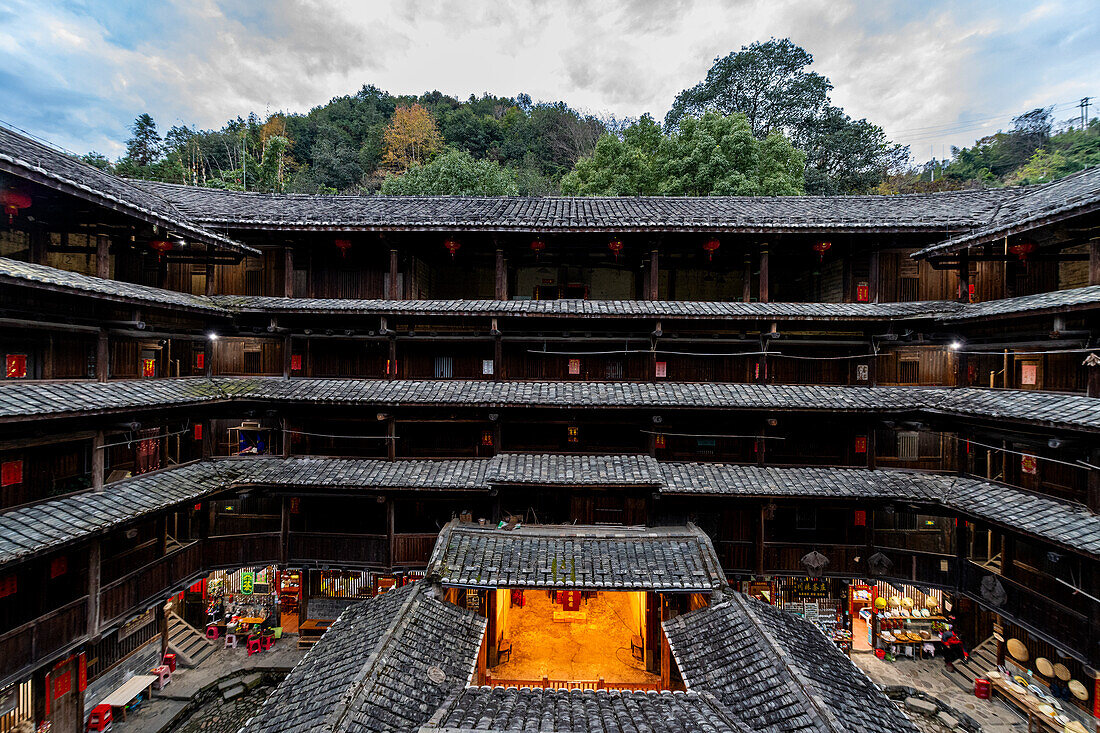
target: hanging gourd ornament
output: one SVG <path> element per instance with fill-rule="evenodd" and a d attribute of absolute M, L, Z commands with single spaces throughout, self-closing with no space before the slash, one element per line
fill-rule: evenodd
<path fill-rule="evenodd" d="M 831 242 L 825 241 L 821 241 L 814 244 L 813 247 L 814 251 L 818 253 L 819 258 L 819 262 L 823 261 L 824 255 L 831 247 Z"/>
<path fill-rule="evenodd" d="M 11 190 L 0 191 L 0 203 L 9 217 L 9 226 L 13 224 L 14 217 L 18 215 L 21 209 L 29 208 L 32 204 L 32 198 L 27 194 L 22 192 Z"/>
<path fill-rule="evenodd" d="M 708 261 L 712 261 L 714 252 L 718 250 L 720 246 L 720 242 L 716 237 L 708 240 L 704 243 L 703 248 L 707 254 Z"/>

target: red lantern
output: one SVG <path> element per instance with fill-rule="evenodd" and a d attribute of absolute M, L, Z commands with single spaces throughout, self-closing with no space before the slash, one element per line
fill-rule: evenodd
<path fill-rule="evenodd" d="M 824 256 L 827 251 L 832 247 L 831 242 L 821 241 L 814 244 L 813 247 L 814 251 L 818 253 L 819 257 L 819 261 L 823 261 Z"/>
<path fill-rule="evenodd" d="M 545 242 L 540 239 L 535 239 L 530 244 L 530 249 L 534 252 L 537 259 L 541 253 L 545 248 Z"/>
<path fill-rule="evenodd" d="M 1026 241 L 1009 246 L 1009 252 L 1017 256 L 1022 263 L 1026 263 L 1028 256 L 1035 252 L 1038 248 L 1034 242 Z"/>
<path fill-rule="evenodd" d="M 620 254 L 623 250 L 624 247 L 622 241 L 616 238 L 611 240 L 608 245 L 609 250 L 612 252 L 615 257 L 616 261 L 617 261 Z"/>
<path fill-rule="evenodd" d="M 9 217 L 9 226 L 13 223 L 14 217 L 18 215 L 20 210 L 28 208 L 32 205 L 32 198 L 27 194 L 22 192 L 10 190 L 0 191 L 0 203 Z"/>
<path fill-rule="evenodd" d="M 164 254 L 172 250 L 174 246 L 172 242 L 164 240 L 153 240 L 149 242 L 149 247 L 158 253 L 158 261 L 162 260 Z"/>
<path fill-rule="evenodd" d="M 347 253 L 350 249 L 352 245 L 351 241 L 346 239 L 336 239 L 334 242 L 336 247 L 340 250 L 342 258 L 346 258 Z"/>
<path fill-rule="evenodd" d="M 450 254 L 453 261 L 457 252 L 461 246 L 459 242 L 453 239 L 449 239 L 444 242 L 444 246 Z"/>
<path fill-rule="evenodd" d="M 704 243 L 703 248 L 707 254 L 708 261 L 712 261 L 714 252 L 718 250 L 720 246 L 720 241 L 716 238 L 712 238 Z"/>

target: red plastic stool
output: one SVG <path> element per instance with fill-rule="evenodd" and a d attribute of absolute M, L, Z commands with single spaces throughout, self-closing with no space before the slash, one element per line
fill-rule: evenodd
<path fill-rule="evenodd" d="M 206 638 L 210 640 L 215 640 L 219 638 L 219 630 L 217 626 L 212 625 L 207 627 L 206 632 Z"/>
<path fill-rule="evenodd" d="M 103 731 L 111 730 L 113 723 L 112 709 L 110 705 L 102 704 L 94 707 L 89 716 L 87 723 L 86 731 L 99 733 Z"/>
<path fill-rule="evenodd" d="M 272 636 L 268 635 L 261 636 L 261 643 L 263 651 L 269 651 L 273 645 L 274 640 Z"/>
<path fill-rule="evenodd" d="M 177 662 L 175 653 L 165 653 L 163 660 L 163 664 L 169 667 L 169 669 L 172 673 L 176 670 L 176 666 Z"/>
<path fill-rule="evenodd" d="M 247 642 L 247 647 L 248 655 L 250 656 L 254 653 L 259 653 L 261 650 L 261 640 L 256 637 L 250 637 Z"/>

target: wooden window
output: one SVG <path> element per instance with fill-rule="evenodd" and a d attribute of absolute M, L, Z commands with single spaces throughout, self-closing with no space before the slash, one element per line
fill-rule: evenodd
<path fill-rule="evenodd" d="M 697 438 L 696 443 L 696 453 L 700 455 L 715 455 L 716 439 L 712 438 Z"/>
<path fill-rule="evenodd" d="M 621 380 L 623 377 L 623 365 L 621 361 L 617 360 L 607 362 L 605 369 L 605 380 Z"/>
<path fill-rule="evenodd" d="M 5 376 L 9 379 L 22 379 L 27 377 L 27 354 L 7 354 L 5 361 Z"/>
<path fill-rule="evenodd" d="M 243 372 L 250 374 L 257 374 L 263 372 L 263 363 L 261 347 L 257 344 L 249 344 L 244 347 L 243 356 Z"/>
<path fill-rule="evenodd" d="M 919 278 L 915 277 L 900 277 L 898 283 L 899 295 L 898 300 L 901 302 L 910 302 L 919 300 Z"/>
<path fill-rule="evenodd" d="M 919 460 L 920 455 L 919 444 L 919 433 L 914 431 L 907 431 L 898 433 L 898 459 L 905 461 L 914 461 Z"/>
<path fill-rule="evenodd" d="M 919 360 L 915 358 L 904 357 L 899 359 L 898 366 L 898 382 L 904 384 L 919 384 Z"/>
<path fill-rule="evenodd" d="M 817 515 L 816 508 L 812 507 L 797 507 L 795 514 L 795 521 L 796 529 L 801 530 L 817 530 Z"/>
<path fill-rule="evenodd" d="M 439 379 L 448 379 L 453 377 L 453 357 L 449 356 L 437 356 L 434 360 L 433 377 Z"/>

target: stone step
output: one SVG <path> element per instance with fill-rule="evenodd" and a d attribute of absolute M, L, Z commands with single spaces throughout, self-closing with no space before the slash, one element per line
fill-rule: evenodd
<path fill-rule="evenodd" d="M 227 701 L 236 698 L 245 692 L 245 687 L 238 684 L 222 692 L 222 698 Z"/>

